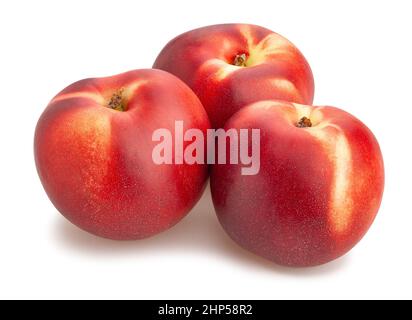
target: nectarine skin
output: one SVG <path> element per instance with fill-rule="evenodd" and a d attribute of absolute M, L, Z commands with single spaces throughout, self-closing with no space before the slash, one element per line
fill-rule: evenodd
<path fill-rule="evenodd" d="M 256 128 L 261 130 L 261 141 L 260 172 L 254 176 L 241 175 L 241 165 L 213 165 L 211 172 L 211 188 L 214 205 L 221 224 L 233 240 L 248 250 L 282 265 L 300 267 L 320 265 L 335 259 L 348 252 L 365 234 L 374 220 L 380 205 L 384 186 L 384 169 L 382 155 L 377 141 L 371 131 L 360 121 L 353 116 L 339 109 L 331 107 L 314 107 L 276 101 L 263 101 L 245 107 L 233 116 L 225 125 L 225 130 L 232 129 Z M 231 150 L 227 149 L 227 157 Z"/>
<path fill-rule="evenodd" d="M 314 82 L 311 70 L 306 60 L 299 50 L 289 41 L 280 35 L 269 30 L 255 25 L 241 24 L 223 24 L 200 28 L 183 34 L 170 41 L 161 52 L 154 64 L 154 68 L 162 69 L 176 75 L 190 86 L 198 96 L 206 109 L 213 127 L 218 128 L 222 127 L 228 118 L 245 105 L 265 99 L 277 99 L 312 105 L 314 92 Z"/>
<path fill-rule="evenodd" d="M 164 128 L 174 132 L 175 120 L 183 120 L 186 129 L 197 128 L 205 132 L 211 126 L 207 115 L 199 100 L 186 84 L 171 74 L 158 70 L 137 70 L 108 78 L 88 79 L 77 82 L 66 88 L 52 100 L 40 118 L 36 129 L 34 146 L 36 165 L 42 183 L 50 199 L 58 210 L 70 221 L 81 228 L 98 236 L 120 240 L 140 239 L 154 235 L 174 225 L 187 214 L 201 196 L 208 174 L 207 165 L 196 164 L 168 165 L 156 165 L 152 158 L 152 151 L 157 142 L 152 142 L 152 134 L 156 129 Z"/>

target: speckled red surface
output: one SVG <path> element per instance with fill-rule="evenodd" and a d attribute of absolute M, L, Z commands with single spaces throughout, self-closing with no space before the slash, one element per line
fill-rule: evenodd
<path fill-rule="evenodd" d="M 59 211 L 68 219 L 81 228 L 99 236 L 120 240 L 139 239 L 153 235 L 172 226 L 185 216 L 200 197 L 208 174 L 207 165 L 156 165 L 152 159 L 152 151 L 157 142 L 152 142 L 152 134 L 156 129 L 165 128 L 174 133 L 175 120 L 183 120 L 185 128 L 197 128 L 205 132 L 210 126 L 206 113 L 197 97 L 184 83 L 174 76 L 159 70 L 139 70 L 107 78 L 82 80 L 68 87 L 53 99 L 39 120 L 36 130 L 34 147 L 36 164 L 41 181 L 50 199 Z M 126 112 L 121 112 L 107 108 L 108 99 L 119 89 L 124 89 Z"/>
<path fill-rule="evenodd" d="M 199 97 L 208 113 L 213 127 L 222 127 L 227 119 L 241 108 L 250 103 L 267 99 L 279 99 L 312 105 L 314 92 L 314 83 L 311 70 L 303 55 L 291 42 L 279 35 L 267 29 L 255 25 L 239 24 L 225 24 L 206 27 L 187 32 L 170 41 L 162 51 L 155 62 L 154 67 L 173 73 L 187 83 Z M 240 54 L 246 54 L 248 67 L 236 67 L 232 65 L 235 57 Z"/>
<path fill-rule="evenodd" d="M 378 143 L 370 130 L 353 116 L 339 109 L 330 107 L 320 107 L 296 106 L 286 102 L 275 102 L 267 101 L 246 107 L 233 116 L 226 125 L 226 129 L 257 128 L 261 130 L 261 165 L 260 172 L 253 176 L 241 175 L 242 164 L 236 165 L 213 165 L 211 172 L 211 189 L 215 208 L 221 224 L 233 240 L 245 248 L 272 261 L 283 265 L 301 267 L 323 264 L 339 257 L 349 251 L 364 235 L 372 223 L 380 206 L 384 185 L 384 171 L 382 157 Z M 312 119 L 314 126 L 300 129 L 296 125 L 303 115 Z M 227 148 L 227 156 L 231 155 Z"/>

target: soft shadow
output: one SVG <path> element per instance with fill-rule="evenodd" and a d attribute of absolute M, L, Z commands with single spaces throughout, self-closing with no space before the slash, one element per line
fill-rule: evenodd
<path fill-rule="evenodd" d="M 209 185 L 199 202 L 189 215 L 174 227 L 169 230 L 151 238 L 137 241 L 114 241 L 97 237 L 81 230 L 70 223 L 58 214 L 54 237 L 58 244 L 82 254 L 104 256 L 129 255 L 133 256 L 166 251 L 170 253 L 171 251 L 200 252 L 210 255 L 216 255 L 220 258 L 230 259 L 245 266 L 292 276 L 317 276 L 335 272 L 344 267 L 348 261 L 348 257 L 344 257 L 323 266 L 299 269 L 282 267 L 255 255 L 241 248 L 230 239 L 223 230 L 218 221 L 213 208 Z"/>

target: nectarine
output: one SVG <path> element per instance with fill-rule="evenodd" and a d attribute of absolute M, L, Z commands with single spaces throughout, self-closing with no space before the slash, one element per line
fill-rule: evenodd
<path fill-rule="evenodd" d="M 214 205 L 221 224 L 233 240 L 245 248 L 261 256 L 283 265 L 299 267 L 319 265 L 340 257 L 351 249 L 364 235 L 374 220 L 381 202 L 384 185 L 384 169 L 382 155 L 377 141 L 371 131 L 360 121 L 348 113 L 334 107 L 315 107 L 279 101 L 262 101 L 245 107 L 228 120 L 225 126 L 226 130 L 252 128 L 260 129 L 261 139 L 260 172 L 256 175 L 241 175 L 241 165 L 225 164 L 213 165 L 211 173 L 211 188 Z M 228 145 L 225 152 L 230 155 L 230 149 Z"/>
<path fill-rule="evenodd" d="M 37 168 L 42 183 L 49 197 L 57 209 L 69 220 L 84 230 L 103 237 L 122 240 L 146 238 L 167 229 L 184 217 L 200 197 L 208 174 L 207 164 L 155 164 L 152 158 L 152 152 L 157 142 L 152 141 L 152 134 L 158 127 L 173 130 L 177 120 L 182 121 L 186 129 L 195 127 L 205 133 L 210 126 L 207 115 L 199 100 L 189 87 L 176 77 L 161 70 L 136 70 L 113 77 L 82 80 L 67 87 L 51 101 L 39 120 L 36 128 L 34 149 Z"/>
<path fill-rule="evenodd" d="M 266 99 L 277 99 L 312 105 L 314 92 L 314 84 L 312 72 L 306 60 L 300 51 L 289 41 L 280 35 L 269 30 L 255 25 L 241 24 L 224 24 L 205 27 L 187 32 L 170 41 L 161 52 L 154 64 L 154 68 L 162 69 L 174 74 L 187 83 L 199 97 L 209 115 L 213 127 L 220 128 L 230 116 L 247 104 Z"/>

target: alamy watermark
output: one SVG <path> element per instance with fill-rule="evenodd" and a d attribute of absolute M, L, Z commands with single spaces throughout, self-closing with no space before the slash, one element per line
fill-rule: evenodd
<path fill-rule="evenodd" d="M 208 129 L 206 136 L 200 129 L 192 128 L 184 131 L 184 125 L 183 121 L 175 121 L 174 134 L 167 129 L 163 128 L 155 130 L 152 135 L 152 141 L 158 143 L 154 148 L 152 152 L 152 158 L 155 164 L 206 164 L 242 164 L 241 175 L 255 175 L 259 173 L 260 169 L 260 129 L 231 129 L 227 130 L 221 129 Z M 184 147 L 186 141 L 190 143 Z M 227 146 L 229 146 L 229 152 L 227 152 Z M 218 152 L 216 156 L 216 148 Z"/>

